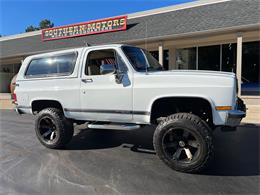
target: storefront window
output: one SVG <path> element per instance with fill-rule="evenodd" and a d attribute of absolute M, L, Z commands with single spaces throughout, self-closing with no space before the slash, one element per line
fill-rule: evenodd
<path fill-rule="evenodd" d="M 241 91 L 241 95 L 260 95 L 260 78 L 259 74 L 260 68 L 259 70 L 260 52 L 260 41 L 257 41 L 253 42 L 247 42 L 243 43 L 242 52 L 242 80 Z"/>
<path fill-rule="evenodd" d="M 169 50 L 164 50 L 163 53 L 163 66 L 165 70 L 168 70 L 169 68 Z M 159 52 L 157 51 L 150 51 L 150 52 L 155 59 L 159 60 Z"/>
<path fill-rule="evenodd" d="M 21 65 L 19 64 L 0 64 L 0 93 L 9 93 L 10 91 L 10 83 L 14 75 L 16 75 L 19 70 L 19 69 Z"/>
<path fill-rule="evenodd" d="M 222 66 L 221 71 L 232 72 L 236 73 L 236 50 L 237 48 L 235 43 L 229 43 L 231 44 L 226 44 L 222 45 Z"/>
<path fill-rule="evenodd" d="M 211 46 L 199 47 L 198 50 L 198 69 L 201 70 L 207 70 L 220 71 L 220 45 L 214 45 L 216 46 Z"/>
<path fill-rule="evenodd" d="M 178 69 L 189 69 L 193 70 L 197 69 L 196 66 L 200 70 L 208 70 L 219 71 L 232 72 L 236 73 L 237 49 L 236 43 L 231 43 L 227 44 L 201 47 L 199 47 L 196 51 L 196 47 L 190 48 L 176 49 L 176 63 Z M 242 59 L 242 76 L 241 95 L 260 95 L 260 71 L 259 67 L 260 59 L 260 41 L 256 41 L 252 42 L 243 42 Z"/>
<path fill-rule="evenodd" d="M 176 52 L 176 59 L 177 69 L 188 69 L 195 70 L 196 68 L 196 48 L 194 47 L 195 48 L 191 48 L 177 49 Z"/>

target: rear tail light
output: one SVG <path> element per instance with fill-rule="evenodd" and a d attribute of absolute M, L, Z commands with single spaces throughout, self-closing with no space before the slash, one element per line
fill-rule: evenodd
<path fill-rule="evenodd" d="M 13 103 L 16 103 L 17 102 L 17 98 L 16 93 L 13 93 L 12 95 Z"/>

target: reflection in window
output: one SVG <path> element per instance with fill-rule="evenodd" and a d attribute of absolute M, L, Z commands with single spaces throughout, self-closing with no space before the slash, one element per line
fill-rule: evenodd
<path fill-rule="evenodd" d="M 243 43 L 242 52 L 242 77 L 241 94 L 244 95 L 260 95 L 260 82 L 259 73 L 260 49 L 260 41 L 254 41 L 256 42 L 251 42 Z"/>
<path fill-rule="evenodd" d="M 176 59 L 177 69 L 190 69 L 195 70 L 196 68 L 196 48 L 194 47 L 195 48 L 191 48 L 177 49 L 176 52 Z"/>
<path fill-rule="evenodd" d="M 96 50 L 92 51 L 88 54 L 87 61 L 85 69 L 85 74 L 88 75 L 101 75 L 100 67 L 105 64 L 116 65 L 116 60 L 115 51 L 112 49 L 105 49 L 103 50 Z M 114 68 L 116 68 L 115 66 Z"/>
<path fill-rule="evenodd" d="M 169 70 L 169 50 L 164 50 L 163 53 L 163 66 L 164 70 Z M 156 60 L 159 61 L 159 52 L 157 51 L 149 51 Z"/>
<path fill-rule="evenodd" d="M 216 46 L 211 46 L 199 47 L 198 50 L 198 69 L 201 70 L 207 70 L 220 71 L 220 45 L 214 45 Z"/>
<path fill-rule="evenodd" d="M 231 43 L 227 44 L 223 44 L 220 50 L 221 45 L 198 47 L 196 54 L 196 48 L 185 48 L 176 50 L 176 64 L 178 69 L 196 69 L 197 66 L 199 70 L 206 70 L 221 71 L 232 72 L 236 73 L 237 43 Z M 259 68 L 260 54 L 260 41 L 256 41 L 252 42 L 244 42 L 242 50 L 242 76 L 241 95 L 260 95 L 260 72 Z"/>
<path fill-rule="evenodd" d="M 231 72 L 236 72 L 236 44 L 234 43 L 226 44 L 222 45 L 222 71 Z"/>
<path fill-rule="evenodd" d="M 73 53 L 64 54 L 54 55 L 56 56 L 34 59 L 32 60 L 29 65 L 25 75 L 28 77 L 43 77 L 50 76 L 65 75 L 69 75 L 73 72 L 77 57 L 77 53 L 75 52 Z"/>

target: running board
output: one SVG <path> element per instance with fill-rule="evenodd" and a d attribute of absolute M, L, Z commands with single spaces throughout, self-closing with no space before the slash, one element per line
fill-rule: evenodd
<path fill-rule="evenodd" d="M 140 128 L 140 125 L 130 124 L 87 124 L 87 127 L 91 129 L 103 129 L 118 130 L 132 130 Z"/>

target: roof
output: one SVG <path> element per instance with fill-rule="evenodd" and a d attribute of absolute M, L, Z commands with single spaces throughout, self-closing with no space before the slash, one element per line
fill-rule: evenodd
<path fill-rule="evenodd" d="M 174 5 L 160 8 L 143 11 L 138 12 L 129 14 L 127 15 L 128 19 L 130 19 L 152 15 L 173 11 L 190 8 L 200 6 L 227 1 L 231 1 L 229 0 L 196 0 L 191 2 L 180 4 Z M 41 30 L 39 30 L 37 31 L 27 32 L 19 34 L 12 35 L 0 37 L 0 41 L 3 41 L 13 39 L 22 38 L 41 34 Z"/>
<path fill-rule="evenodd" d="M 84 49 L 84 48 L 93 49 L 112 48 L 110 47 L 115 48 L 117 48 L 123 46 L 128 46 L 125 44 L 100 44 L 102 45 L 88 46 L 82 47 L 78 47 L 67 49 L 59 49 L 55 51 L 46 52 L 38 54 L 30 55 L 30 58 L 36 58 L 41 57 L 47 55 L 47 56 L 49 55 L 53 55 L 65 53 L 76 51 L 80 51 Z"/>
<path fill-rule="evenodd" d="M 187 5 L 180 8 L 168 7 L 140 13 L 129 15 L 127 30 L 110 33 L 106 33 L 51 41 L 42 42 L 40 35 L 35 32 L 33 32 L 31 36 L 26 36 L 21 38 L 9 39 L 0 39 L 1 58 L 42 52 L 67 48 L 78 47 L 86 45 L 86 43 L 92 44 L 125 43 L 129 43 L 146 39 L 161 39 L 164 37 L 175 37 L 196 33 L 220 31 L 227 29 L 245 29 L 256 26 L 260 26 L 260 8 L 258 0 L 241 0 L 231 1 L 212 1 L 208 4 L 201 0 L 200 4 Z"/>

